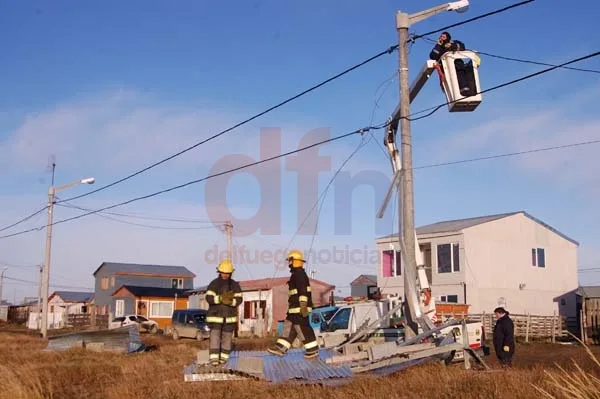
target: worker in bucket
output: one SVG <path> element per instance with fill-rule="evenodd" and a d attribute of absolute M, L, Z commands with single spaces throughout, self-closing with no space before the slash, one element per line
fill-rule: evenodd
<path fill-rule="evenodd" d="M 465 96 L 474 95 L 476 90 L 472 63 L 470 60 L 467 65 L 461 58 L 454 60 L 456 74 L 460 88 L 460 93 Z M 439 62 L 441 57 L 448 51 L 452 52 L 465 50 L 465 45 L 462 41 L 456 40 L 453 41 L 449 32 L 442 32 L 436 44 L 430 52 L 430 59 L 434 60 Z"/>
<path fill-rule="evenodd" d="M 304 356 L 307 359 L 312 359 L 318 357 L 319 350 L 314 331 L 309 322 L 309 315 L 313 306 L 310 282 L 307 274 L 304 268 L 305 261 L 302 253 L 297 250 L 293 250 L 288 255 L 287 259 L 291 274 L 288 284 L 289 289 L 288 298 L 288 309 L 286 319 L 284 323 L 282 336 L 278 338 L 275 344 L 268 348 L 268 352 L 280 356 L 285 355 L 292 345 L 296 338 L 303 342 L 303 346 L 305 351 Z"/>
<path fill-rule="evenodd" d="M 234 270 L 232 262 L 226 259 L 221 261 L 217 268 L 219 276 L 208 285 L 205 298 L 209 305 L 206 321 L 210 328 L 209 359 L 211 365 L 216 366 L 221 365 L 227 362 L 229 358 L 232 346 L 232 339 L 237 323 L 238 306 L 243 302 L 241 288 L 238 282 L 231 278 Z"/>
<path fill-rule="evenodd" d="M 514 324 L 512 320 L 509 316 L 509 312 L 502 307 L 498 307 L 493 311 L 497 320 L 493 330 L 493 343 L 496 355 L 503 368 L 507 368 L 512 366 L 512 361 L 515 351 Z"/>

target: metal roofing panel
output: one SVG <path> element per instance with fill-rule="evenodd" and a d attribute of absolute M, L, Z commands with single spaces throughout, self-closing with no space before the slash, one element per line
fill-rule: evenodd
<path fill-rule="evenodd" d="M 264 351 L 233 351 L 225 368 L 236 371 L 243 371 L 239 364 L 239 358 L 248 357 L 262 358 L 263 364 L 263 372 L 260 378 L 273 383 L 294 382 L 311 382 L 328 383 L 328 380 L 350 379 L 353 375 L 349 366 L 333 366 L 325 363 L 325 359 L 331 356 L 331 352 L 325 349 L 320 350 L 319 358 L 310 360 L 304 358 L 304 349 L 290 349 L 286 355 L 282 357 L 277 356 Z M 212 378 L 208 372 L 205 377 L 193 378 L 195 366 L 195 363 L 185 368 L 186 379 L 191 380 L 203 380 Z"/>
<path fill-rule="evenodd" d="M 196 275 L 187 268 L 183 266 L 157 265 L 126 263 L 107 262 L 103 262 L 93 274 L 94 276 L 100 268 L 104 268 L 110 272 L 146 273 L 150 274 L 175 275 L 183 277 L 193 277 Z"/>
<path fill-rule="evenodd" d="M 52 337 L 49 337 L 47 349 L 44 349 L 49 351 L 58 350 L 66 350 L 92 344 L 99 343 L 103 344 L 103 350 L 121 352 L 137 352 L 143 350 L 145 346 L 140 336 L 139 332 L 135 326 L 130 326 L 122 328 L 107 330 L 89 331 L 65 334 Z"/>
<path fill-rule="evenodd" d="M 94 292 L 88 292 L 68 291 L 57 291 L 53 292 L 66 302 L 88 302 L 94 296 Z"/>

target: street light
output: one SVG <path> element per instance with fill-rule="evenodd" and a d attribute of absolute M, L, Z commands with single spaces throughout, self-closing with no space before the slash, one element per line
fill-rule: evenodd
<path fill-rule="evenodd" d="M 48 218 L 46 230 L 46 239 L 45 260 L 42 279 L 42 292 L 43 298 L 41 332 L 43 338 L 47 338 L 49 284 L 49 274 L 51 254 L 51 240 L 52 236 L 53 214 L 56 193 L 80 184 L 94 184 L 96 178 L 90 177 L 91 178 L 86 178 L 57 187 L 51 186 L 48 191 Z"/>
<path fill-rule="evenodd" d="M 466 12 L 469 6 L 469 0 L 462 0 L 444 4 L 412 14 L 405 13 L 398 11 L 396 15 L 396 28 L 398 32 L 399 44 L 399 82 L 400 96 L 399 115 L 393 115 L 400 119 L 401 141 L 401 171 L 400 178 L 401 184 L 398 188 L 398 197 L 403 199 L 399 202 L 399 233 L 401 252 L 404 256 L 405 262 L 404 282 L 405 300 L 410 311 L 407 316 L 407 328 L 417 331 L 417 323 L 426 331 L 433 328 L 431 321 L 421 313 L 418 294 L 415 288 L 417 277 L 417 267 L 416 252 L 417 244 L 414 219 L 414 193 L 413 182 L 411 128 L 409 117 L 411 100 L 410 93 L 408 67 L 408 31 L 409 27 L 434 15 L 447 11 Z"/>

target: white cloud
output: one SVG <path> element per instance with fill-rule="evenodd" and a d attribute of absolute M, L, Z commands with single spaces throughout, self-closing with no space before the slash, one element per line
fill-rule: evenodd
<path fill-rule="evenodd" d="M 136 92 L 120 91 L 61 105 L 55 108 L 28 114 L 19 126 L 0 142 L 0 166 L 14 171 L 10 177 L 18 181 L 44 170 L 50 153 L 56 156 L 60 172 L 57 182 L 61 183 L 72 175 L 78 178 L 81 170 L 97 178 L 97 185 L 102 185 L 179 150 L 243 119 L 219 110 L 166 107 Z M 104 213 L 53 226 L 52 284 L 79 287 L 93 287 L 92 273 L 102 261 L 173 264 L 185 264 L 198 275 L 198 285 L 213 276 L 214 264 L 207 264 L 205 257 L 216 244 L 223 250 L 226 246 L 224 234 L 206 223 L 179 223 L 133 218 Z M 204 184 L 190 198 L 190 192 L 176 191 L 106 211 L 118 213 L 221 221 L 233 214 L 234 220 L 235 243 L 253 249 L 269 249 L 272 257 L 276 249 L 285 249 L 297 227 L 296 212 L 290 204 L 299 201 L 311 202 L 299 211 L 306 212 L 313 202 L 306 185 L 301 188 L 300 196 L 296 197 L 296 172 L 286 169 L 293 160 L 289 158 L 270 162 L 247 171 L 259 171 L 263 181 L 270 184 L 262 194 L 255 195 L 258 186 L 252 177 L 234 176 L 227 187 L 227 205 L 209 200 L 205 205 Z M 305 128 L 296 123 L 278 123 L 271 117 L 271 135 L 260 138 L 261 130 L 256 123 L 238 129 L 168 163 L 164 169 L 170 173 L 166 182 L 153 179 L 159 171 L 146 172 L 152 179 L 142 179 L 144 186 L 133 180 L 94 196 L 75 201 L 81 207 L 95 209 L 129 199 L 130 184 L 143 194 L 180 183 L 189 178 L 203 178 L 211 167 L 217 172 L 248 162 L 242 157 L 231 157 L 225 162 L 215 165 L 216 161 L 225 154 L 240 154 L 259 160 L 331 137 L 336 134 L 318 126 Z M 17 265 L 39 264 L 43 261 L 45 234 L 43 230 L 0 240 L 0 260 Z M 44 189 L 38 186 L 39 195 L 25 196 L 5 195 L 0 198 L 0 226 L 5 226 L 45 204 Z M 340 285 L 347 285 L 358 273 L 371 271 L 366 259 L 358 265 L 318 265 L 318 277 Z M 321 189 L 351 150 L 341 141 L 319 147 L 318 153 L 329 165 L 318 175 Z M 319 232 L 312 247 L 317 250 L 323 250 L 321 260 L 348 242 L 348 236 L 337 237 Z M 276 270 L 274 264 L 238 266 L 241 278 L 253 278 L 285 274 L 287 270 Z M 9 273 L 12 277 L 37 282 L 39 276 L 34 268 L 12 268 Z M 42 213 L 33 219 L 0 235 L 45 225 L 46 214 Z M 18 283 L 18 297 L 37 294 L 37 284 Z M 55 222 L 84 212 L 56 206 Z M 312 235 L 300 235 L 292 242 L 293 247 L 310 248 Z M 310 155 L 295 169 L 308 170 L 317 163 Z M 235 218 L 247 219 L 253 216 L 261 204 L 265 206 L 254 223 L 236 222 Z M 356 237 L 352 249 L 363 249 L 364 237 Z M 179 227 L 172 230 L 147 228 L 139 224 Z M 11 193 L 32 191 L 18 186 Z M 280 185 L 273 184 L 279 172 L 282 180 Z M 60 198 L 82 193 L 74 190 Z M 231 187 L 238 189 L 236 197 L 231 195 Z M 212 179 L 222 185 L 227 179 Z M 203 228 L 196 230 L 189 229 L 190 225 Z M 334 197 L 332 188 L 327 202 Z M 315 186 L 317 197 L 321 191 Z M 317 128 L 322 134 L 313 134 Z M 310 219 L 307 224 L 313 232 Z"/>
<path fill-rule="evenodd" d="M 600 119 L 593 113 L 586 115 L 580 112 L 587 106 L 597 103 L 600 99 L 599 85 L 595 85 L 575 94 L 567 96 L 562 102 L 549 105 L 545 104 L 531 108 L 506 108 L 493 113 L 500 116 L 491 121 L 459 132 L 450 132 L 446 138 L 433 143 L 433 150 L 428 152 L 432 154 L 440 154 L 433 162 L 451 161 L 476 157 L 562 146 L 599 139 Z M 598 168 L 597 152 L 600 144 L 531 153 L 511 158 L 510 165 L 531 176 L 540 175 L 553 180 L 567 189 L 581 188 L 595 195 L 600 194 L 597 188 L 599 180 L 595 172 Z"/>

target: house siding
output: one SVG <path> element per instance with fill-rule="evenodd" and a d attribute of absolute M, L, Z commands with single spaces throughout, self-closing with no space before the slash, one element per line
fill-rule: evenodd
<path fill-rule="evenodd" d="M 467 245 L 467 257 L 470 271 L 467 275 L 468 286 L 477 285 L 476 289 L 467 290 L 472 312 L 491 311 L 499 305 L 505 306 L 510 313 L 523 314 L 551 315 L 555 312 L 571 317 L 576 316 L 576 304 L 574 300 L 566 301 L 565 305 L 560 305 L 560 297 L 577 289 L 578 285 L 577 272 L 577 245 L 569 241 L 542 225 L 521 214 L 517 214 L 509 217 L 466 229 L 464 234 Z M 543 248 L 545 253 L 545 268 L 532 266 L 532 248 Z M 526 285 L 519 289 L 520 284 Z"/>
<path fill-rule="evenodd" d="M 468 303 L 470 313 L 492 312 L 497 306 L 505 306 L 510 313 L 519 314 L 552 315 L 556 312 L 571 319 L 577 316 L 577 305 L 574 294 L 578 286 L 577 271 L 578 244 L 521 213 L 511 215 L 466 228 L 458 233 L 423 234 L 418 237 L 421 248 L 431 245 L 431 283 L 433 297 L 439 301 L 441 296 L 456 295 L 458 303 Z M 439 273 L 437 269 L 438 262 L 437 245 L 454 242 L 459 244 L 459 272 Z M 401 298 L 404 293 L 404 276 L 383 277 L 383 261 L 378 268 L 378 284 L 383 294 L 399 294 Z M 532 262 L 532 248 L 543 248 L 545 255 L 545 268 L 533 267 Z M 377 249 L 381 251 L 393 249 L 399 251 L 399 244 L 387 238 L 377 240 Z M 429 260 L 425 257 L 426 266 Z"/>
<path fill-rule="evenodd" d="M 118 288 L 124 285 L 140 286 L 162 288 L 171 288 L 171 278 L 183 278 L 183 289 L 193 289 L 193 277 L 165 277 L 161 276 L 155 277 L 150 276 L 128 275 L 119 275 L 117 271 L 111 271 L 101 268 L 97 272 L 95 278 L 95 304 L 99 310 L 105 305 L 109 306 L 108 312 L 115 313 L 115 304 L 112 295 Z M 102 289 L 102 277 L 109 277 L 109 283 L 108 289 Z M 111 279 L 114 275 L 114 285 L 111 285 Z"/>

